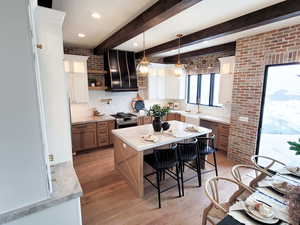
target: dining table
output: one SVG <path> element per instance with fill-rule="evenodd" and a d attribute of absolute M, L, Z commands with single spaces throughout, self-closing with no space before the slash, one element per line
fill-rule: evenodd
<path fill-rule="evenodd" d="M 263 225 L 268 224 L 285 225 L 292 224 L 289 217 L 288 206 L 288 200 L 286 197 L 286 193 L 279 190 L 271 186 L 273 181 L 284 181 L 290 184 L 300 186 L 300 177 L 295 175 L 287 174 L 282 174 L 274 172 L 272 177 L 266 177 L 257 183 L 257 187 L 254 193 L 249 194 L 248 198 L 251 198 L 261 202 L 273 208 L 276 218 L 278 218 L 278 222 L 274 223 L 266 223 L 259 221 L 254 217 L 249 215 L 244 207 L 239 207 L 238 205 L 244 204 L 243 201 L 238 199 L 235 204 L 233 204 L 229 209 L 229 213 L 216 225 Z M 254 176 L 249 174 L 245 176 Z"/>
<path fill-rule="evenodd" d="M 134 192 L 142 199 L 144 195 L 144 156 L 154 149 L 162 148 L 164 146 L 180 142 L 200 136 L 207 136 L 213 131 L 207 128 L 193 125 L 188 123 L 175 120 L 167 122 L 170 124 L 170 128 L 166 131 L 154 132 L 152 124 L 148 124 L 144 125 L 119 129 L 112 130 L 114 150 L 114 164 L 115 168 L 127 181 Z M 144 137 L 152 137 L 148 140 Z"/>

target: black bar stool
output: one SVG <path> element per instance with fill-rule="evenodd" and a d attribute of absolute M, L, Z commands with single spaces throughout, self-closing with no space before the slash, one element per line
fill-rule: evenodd
<path fill-rule="evenodd" d="M 199 159 L 197 139 L 196 138 L 191 141 L 184 143 L 178 143 L 178 155 L 180 164 L 181 176 L 182 195 L 184 196 L 184 182 L 188 181 L 196 177 L 198 177 L 198 183 L 200 188 L 201 184 L 201 176 L 200 159 Z M 198 174 L 195 176 L 193 176 L 184 180 L 183 175 L 184 167 L 186 166 L 195 171 Z M 196 165 L 196 169 L 192 164 L 195 160 Z"/>
<path fill-rule="evenodd" d="M 152 173 L 145 175 L 144 178 L 157 189 L 159 205 L 159 208 L 161 208 L 161 193 L 162 193 L 173 188 L 177 186 L 178 188 L 179 197 L 181 197 L 180 185 L 179 164 L 177 153 L 177 145 L 175 144 L 176 145 L 172 145 L 170 149 L 157 149 L 153 150 L 153 153 L 145 156 L 144 159 L 145 162 L 152 167 L 155 171 Z M 172 178 L 177 181 L 177 185 L 174 185 L 167 188 L 163 190 L 162 191 L 160 187 L 161 177 L 163 173 L 166 173 Z M 154 184 L 148 177 L 155 174 L 156 174 L 156 181 L 157 185 Z M 174 167 L 176 167 L 176 173 L 170 170 Z"/>
<path fill-rule="evenodd" d="M 215 144 L 214 139 L 215 141 L 215 135 L 213 134 L 209 137 L 199 137 L 197 138 L 198 140 L 199 151 L 200 159 L 201 160 L 213 166 L 215 171 L 216 176 L 218 176 L 218 170 L 217 166 L 216 153 L 217 149 L 215 148 Z M 213 157 L 214 163 L 210 163 L 210 162 L 206 160 L 206 156 L 211 155 L 209 154 L 213 154 Z M 214 170 L 209 170 L 204 172 L 207 173 L 212 171 Z"/>

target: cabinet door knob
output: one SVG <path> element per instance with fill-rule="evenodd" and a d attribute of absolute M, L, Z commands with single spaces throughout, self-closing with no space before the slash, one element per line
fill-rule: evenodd
<path fill-rule="evenodd" d="M 37 48 L 42 49 L 43 47 L 43 45 L 41 44 L 37 44 L 36 46 Z"/>
<path fill-rule="evenodd" d="M 49 156 L 49 161 L 52 162 L 54 161 L 54 156 L 55 155 L 51 154 Z"/>

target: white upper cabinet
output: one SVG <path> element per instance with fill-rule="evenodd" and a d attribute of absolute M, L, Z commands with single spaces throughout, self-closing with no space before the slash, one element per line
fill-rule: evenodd
<path fill-rule="evenodd" d="M 230 57 L 225 57 L 219 58 L 220 64 L 220 74 L 234 74 L 235 62 L 235 56 L 228 56 Z"/>
<path fill-rule="evenodd" d="M 68 105 L 68 81 L 66 73 L 64 71 L 64 65 L 63 61 L 64 55 L 62 26 L 64 19 L 66 13 L 59 11 L 43 7 L 37 7 L 35 15 L 37 40 L 41 47 L 37 52 L 40 68 L 43 95 L 46 118 L 46 127 L 49 153 L 55 158 L 51 164 L 63 163 L 61 162 L 72 161 L 72 149 L 70 129 L 70 115 Z"/>
<path fill-rule="evenodd" d="M 222 104 L 229 104 L 232 102 L 232 98 L 233 80 L 233 74 L 221 74 L 220 77 L 220 85 L 219 98 L 219 102 Z"/>
<path fill-rule="evenodd" d="M 69 95 L 71 103 L 88 103 L 89 100 L 88 87 L 87 62 L 88 56 L 71 55 L 65 54 L 64 60 L 64 64 L 65 72 L 67 73 L 69 88 Z"/>
<path fill-rule="evenodd" d="M 222 104 L 230 104 L 232 101 L 232 96 L 233 82 L 235 63 L 235 56 L 229 56 L 231 57 L 227 57 L 219 58 L 220 64 L 220 83 L 219 102 Z"/>
<path fill-rule="evenodd" d="M 185 76 L 177 77 L 174 72 L 175 68 L 175 66 L 173 65 L 169 65 L 152 63 L 149 70 L 148 81 L 148 98 L 151 100 L 161 100 L 170 99 L 175 100 L 184 99 L 185 97 Z"/>

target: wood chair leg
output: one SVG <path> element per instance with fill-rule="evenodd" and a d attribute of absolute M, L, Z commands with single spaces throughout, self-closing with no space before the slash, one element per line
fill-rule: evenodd
<path fill-rule="evenodd" d="M 160 177 L 161 171 L 156 171 L 156 175 L 157 185 L 157 190 L 158 196 L 159 208 L 161 208 L 161 198 L 160 193 L 161 195 L 160 190 Z"/>
<path fill-rule="evenodd" d="M 176 165 L 176 179 L 178 187 L 179 197 L 181 197 L 181 191 L 180 182 L 179 167 L 180 166 Z"/>
<path fill-rule="evenodd" d="M 213 153 L 214 163 L 216 176 L 218 176 L 218 170 L 217 165 L 216 156 L 215 152 Z"/>

